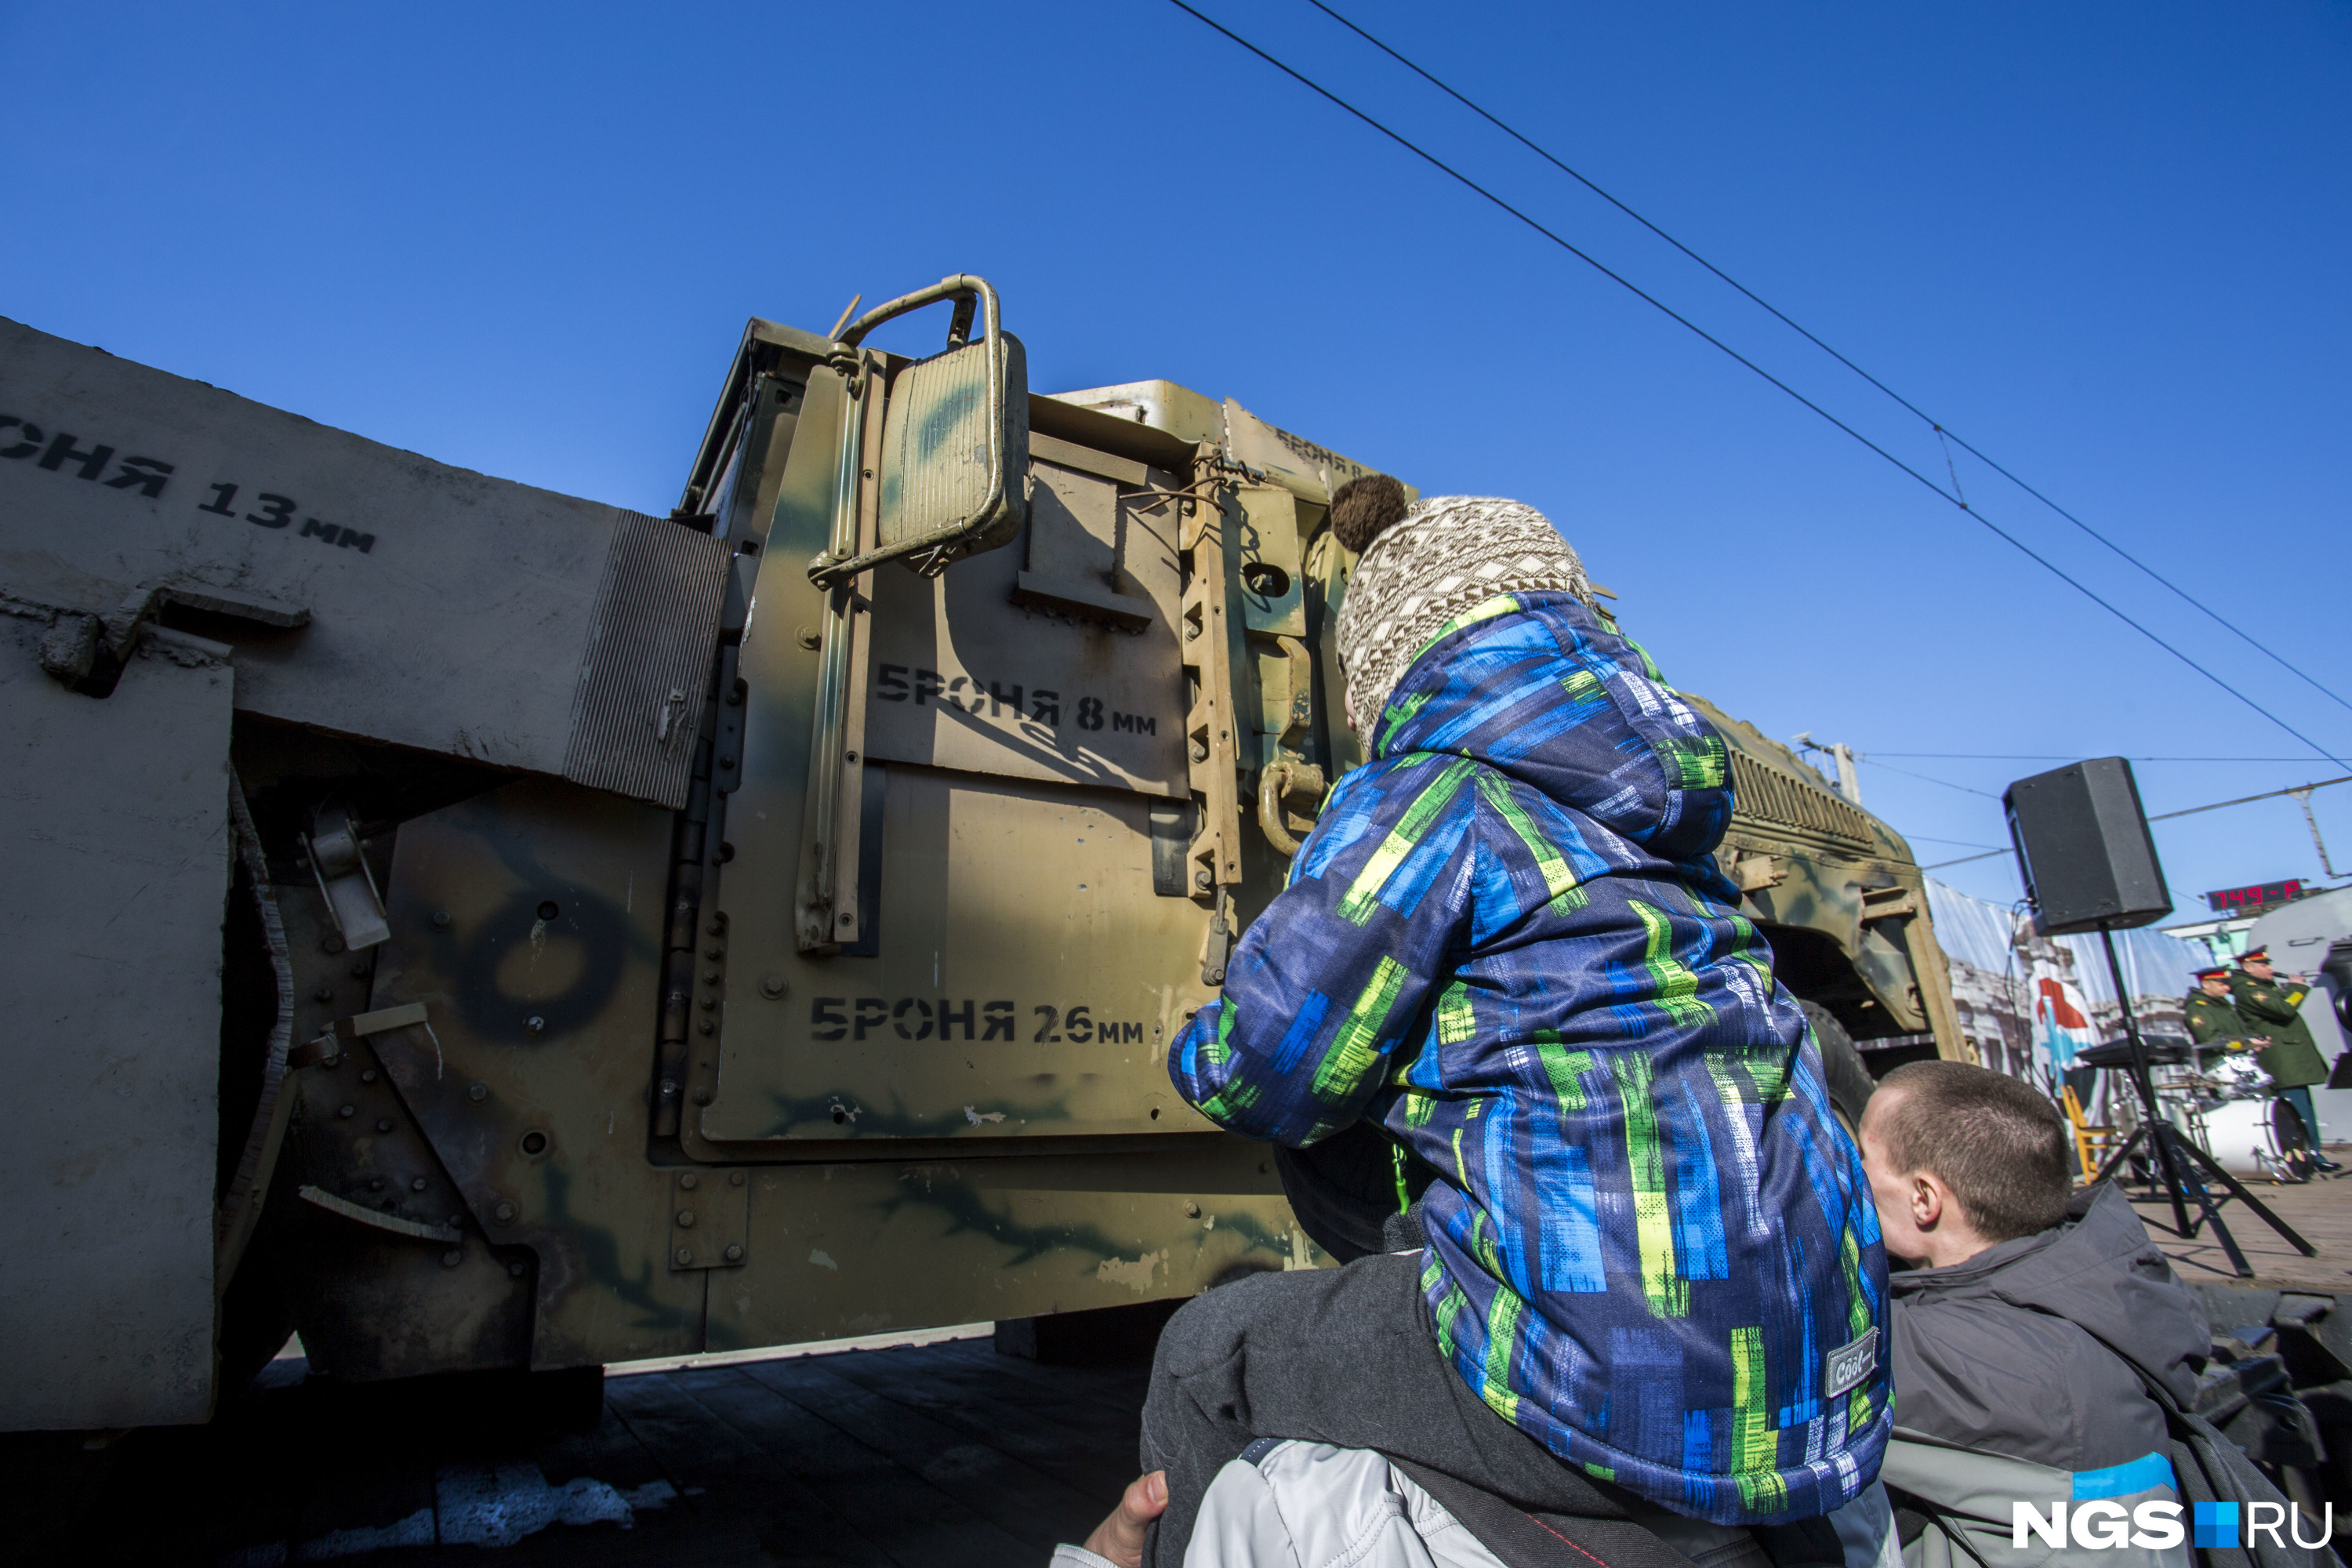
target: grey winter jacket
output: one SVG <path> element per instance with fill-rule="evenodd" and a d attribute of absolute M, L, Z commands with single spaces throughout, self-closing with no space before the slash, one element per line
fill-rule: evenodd
<path fill-rule="evenodd" d="M 1375 1452 L 1298 1440 L 1265 1439 L 1221 1468 L 1202 1501 L 1184 1557 L 1185 1568 L 1499 1568 L 1528 1563 L 1591 1564 L 1604 1560 L 1547 1526 L 1542 1519 L 1491 1499 L 1484 1511 L 1489 1525 L 1503 1525 L 1497 1544 L 1483 1540 L 1421 1481 L 1447 1487 L 1446 1479 L 1400 1465 Z M 1748 1531 L 1645 1510 L 1643 1523 L 1583 1521 L 1584 1531 L 1620 1532 L 1618 1545 L 1601 1541 L 1608 1562 L 1679 1568 L 1771 1568 L 1770 1561 Z M 1106 1558 L 1065 1543 L 1053 1558 L 1053 1568 L 1111 1568 Z M 1852 1568 L 1870 1568 L 1875 1554 L 1852 1559 Z M 1862 1501 L 1880 1497 L 1874 1486 Z"/>
<path fill-rule="evenodd" d="M 1290 1440 L 1267 1440 L 1223 1468 L 1205 1497 L 1185 1555 L 1186 1568 L 1503 1568 L 1503 1563 L 1441 1504 L 1378 1453 Z M 1066 1544 L 1058 1550 L 1053 1568 L 1109 1568 L 1106 1560 Z"/>
<path fill-rule="evenodd" d="M 2014 1503 L 2024 1501 L 2047 1519 L 2053 1505 L 2109 1502 L 2126 1514 L 2143 1501 L 2179 1501 L 2165 1414 L 2145 1391 L 2142 1373 L 2189 1405 L 2210 1338 L 2206 1320 L 2119 1191 L 2106 1184 L 2076 1194 L 2064 1222 L 2051 1230 L 1998 1245 L 1958 1265 L 1889 1276 L 1896 1429 L 1881 1475 L 1902 1510 L 1907 1492 L 1928 1526 L 1906 1544 L 1907 1568 L 1971 1568 L 1972 1556 L 1995 1568 L 2011 1564 L 2074 1568 L 2179 1568 L 2190 1561 L 2185 1542 L 2122 1547 L 2059 1546 L 2031 1533 L 2016 1547 Z"/>

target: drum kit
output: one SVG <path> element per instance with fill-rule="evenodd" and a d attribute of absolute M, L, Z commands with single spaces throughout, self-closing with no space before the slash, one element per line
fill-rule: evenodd
<path fill-rule="evenodd" d="M 2310 1142 L 2294 1106 L 2272 1095 L 2272 1080 L 2250 1053 L 2219 1053 L 2203 1066 L 2168 1071 L 2156 1081 L 2157 1095 L 2167 1115 L 2225 1169 L 2238 1175 L 2263 1177 L 2277 1184 L 2309 1181 L 2313 1170 Z"/>

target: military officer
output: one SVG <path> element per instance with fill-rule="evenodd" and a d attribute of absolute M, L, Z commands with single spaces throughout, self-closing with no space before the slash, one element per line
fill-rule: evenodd
<path fill-rule="evenodd" d="M 2301 983 L 2279 981 L 2265 948 L 2247 952 L 2227 980 L 2242 1029 L 2259 1048 L 2258 1063 L 2272 1079 L 2275 1094 L 2294 1106 L 2302 1118 L 2318 1169 L 2330 1172 L 2341 1167 L 2326 1158 L 2319 1143 L 2319 1125 L 2308 1086 L 2324 1081 L 2329 1073 L 2308 1026 L 2298 1010 L 2310 987 Z"/>
<path fill-rule="evenodd" d="M 2189 994 L 2185 1006 L 2186 1025 L 2196 1047 L 2241 1050 L 2248 1048 L 2248 1032 L 2236 1009 L 2230 981 L 2230 970 L 2225 966 L 2216 966 L 2196 971 L 2197 988 Z"/>

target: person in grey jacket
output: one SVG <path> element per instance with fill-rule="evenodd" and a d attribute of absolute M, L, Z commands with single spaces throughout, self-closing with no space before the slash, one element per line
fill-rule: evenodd
<path fill-rule="evenodd" d="M 2047 1517 L 2054 1504 L 2113 1503 L 2093 1512 L 2104 1531 L 2145 1501 L 2179 1501 L 2164 1412 L 2145 1390 L 2143 1376 L 2189 1405 L 2210 1337 L 2205 1318 L 2118 1189 L 2110 1184 L 2072 1194 L 2063 1121 L 2047 1100 L 2021 1081 L 1967 1064 L 1933 1060 L 1902 1066 L 1882 1080 L 1863 1119 L 1860 1141 L 1889 1257 L 1914 1265 L 1890 1274 L 1892 1354 L 1897 1427 L 1881 1474 L 1906 1524 L 1906 1567 L 2187 1568 L 2186 1531 L 2138 1531 L 2121 1547 L 2053 1546 L 2030 1531 L 2017 1546 L 2017 1501 Z"/>
<path fill-rule="evenodd" d="M 1507 1568 L 1507 1564 L 1423 1487 L 1377 1452 L 1289 1440 L 1259 1440 L 1221 1470 L 1206 1493 L 1184 1558 L 1186 1568 Z M 1130 1568 L 1140 1562 L 1145 1531 L 1165 1506 L 1165 1480 L 1156 1472 L 1139 1480 L 1083 1548 L 1061 1545 L 1051 1568 Z"/>

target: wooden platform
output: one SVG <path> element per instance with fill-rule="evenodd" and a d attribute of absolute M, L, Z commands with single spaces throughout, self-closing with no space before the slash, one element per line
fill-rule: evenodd
<path fill-rule="evenodd" d="M 2352 1291 L 2352 1180 L 2347 1176 L 2325 1177 L 2305 1185 L 2276 1186 L 2257 1180 L 2245 1183 L 2252 1196 L 2317 1248 L 2317 1257 L 2305 1258 L 2235 1199 L 2221 1205 L 2221 1215 L 2262 1284 L 2326 1292 Z M 2208 1228 L 2186 1241 L 2171 1234 L 2172 1215 L 2168 1203 L 2135 1203 L 2154 1238 L 2172 1260 L 2175 1270 L 2185 1281 L 2222 1282 L 2237 1279 L 2228 1259 Z M 2352 1167 L 2352 1151 L 2331 1145 L 2331 1156 Z"/>
<path fill-rule="evenodd" d="M 374 1566 L 464 1559 L 502 1568 L 803 1564 L 838 1568 L 1043 1568 L 1056 1541 L 1082 1541 L 1133 1478 L 1145 1367 L 1048 1367 L 995 1352 L 987 1340 L 607 1377 L 600 1415 L 586 1430 L 551 1431 L 541 1414 L 468 1390 L 335 1389 L 316 1379 L 265 1391 L 210 1429 L 136 1432 L 126 1437 L 73 1553 L 79 1561 L 226 1564 L 348 1561 Z"/>

